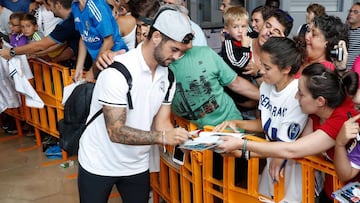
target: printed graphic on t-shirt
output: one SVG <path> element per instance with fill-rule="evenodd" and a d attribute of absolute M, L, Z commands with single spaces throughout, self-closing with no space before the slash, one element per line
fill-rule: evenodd
<path fill-rule="evenodd" d="M 200 75 L 198 79 L 194 79 L 193 77 L 188 77 L 189 81 L 185 81 L 182 83 L 176 83 L 176 93 L 174 94 L 178 94 L 181 96 L 175 96 L 173 103 L 179 104 L 173 107 L 175 111 L 180 116 L 188 120 L 196 120 L 203 117 L 219 108 L 219 105 L 214 95 L 211 95 L 212 91 L 210 83 L 205 75 Z M 188 84 L 188 86 L 183 86 L 183 84 Z M 203 71 L 206 72 L 206 70 Z"/>

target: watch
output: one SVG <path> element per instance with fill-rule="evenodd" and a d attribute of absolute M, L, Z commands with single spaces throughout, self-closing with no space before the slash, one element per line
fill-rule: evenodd
<path fill-rule="evenodd" d="M 10 56 L 12 57 L 16 56 L 16 52 L 15 52 L 14 48 L 10 48 Z"/>

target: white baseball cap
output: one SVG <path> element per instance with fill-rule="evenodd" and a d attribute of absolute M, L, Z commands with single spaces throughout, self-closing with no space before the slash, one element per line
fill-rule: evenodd
<path fill-rule="evenodd" d="M 152 26 L 155 28 L 160 32 L 173 40 L 187 44 L 191 40 L 193 39 L 193 32 L 191 28 L 190 22 L 188 17 L 180 12 L 169 8 L 166 8 L 159 11 L 154 19 Z"/>

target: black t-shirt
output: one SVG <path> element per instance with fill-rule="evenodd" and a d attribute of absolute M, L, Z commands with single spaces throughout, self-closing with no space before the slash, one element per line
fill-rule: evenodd
<path fill-rule="evenodd" d="M 48 36 L 59 44 L 63 44 L 63 43 L 67 42 L 68 45 L 74 52 L 76 56 L 78 53 L 78 47 L 80 36 L 79 32 L 75 30 L 74 17 L 72 13 L 70 13 L 68 17 L 64 20 L 58 24 L 56 26 L 53 31 Z"/>

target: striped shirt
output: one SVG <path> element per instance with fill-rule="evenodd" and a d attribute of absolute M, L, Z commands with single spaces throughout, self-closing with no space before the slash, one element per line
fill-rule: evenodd
<path fill-rule="evenodd" d="M 38 32 L 34 32 L 34 34 L 32 36 L 31 41 L 39 41 L 44 37 Z"/>
<path fill-rule="evenodd" d="M 360 55 L 360 27 L 359 27 L 355 29 L 350 29 L 349 40 L 348 57 L 347 65 L 347 69 L 351 69 L 351 68 L 356 57 Z"/>

